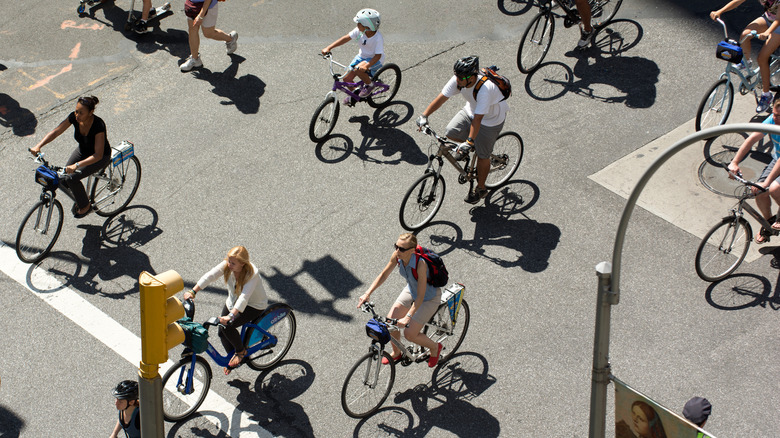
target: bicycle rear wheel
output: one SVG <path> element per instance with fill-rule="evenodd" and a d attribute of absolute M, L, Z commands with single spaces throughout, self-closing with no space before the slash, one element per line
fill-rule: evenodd
<path fill-rule="evenodd" d="M 55 199 L 48 199 L 37 202 L 27 214 L 20 225 L 17 233 L 15 246 L 17 255 L 22 262 L 29 263 L 37 263 L 46 257 L 57 240 L 61 230 L 64 218 L 61 203 Z"/>
<path fill-rule="evenodd" d="M 455 323 L 452 322 L 449 309 L 447 303 L 442 303 L 429 322 L 436 327 L 424 326 L 424 332 L 430 339 L 443 345 L 439 360 L 440 364 L 446 362 L 459 348 L 465 336 L 469 326 L 470 318 L 469 306 L 464 298 L 461 303 L 457 318 Z"/>
<path fill-rule="evenodd" d="M 590 2 L 592 18 L 592 26 L 597 27 L 602 27 L 612 20 L 616 14 L 622 3 L 622 0 L 593 0 Z"/>
<path fill-rule="evenodd" d="M 750 224 L 743 218 L 726 217 L 709 231 L 702 240 L 697 250 L 695 261 L 695 269 L 700 278 L 706 281 L 715 282 L 725 278 L 737 269 L 745 257 L 752 239 L 752 232 Z"/>
<path fill-rule="evenodd" d="M 183 358 L 174 366 L 167 371 L 162 379 L 163 390 L 162 395 L 164 420 L 171 422 L 175 422 L 186 418 L 193 414 L 200 407 L 208 392 L 212 376 L 211 368 L 203 357 L 197 356 L 193 367 L 191 357 L 187 356 Z M 188 391 L 187 379 L 192 372 L 192 384 Z"/>
<path fill-rule="evenodd" d="M 141 174 L 141 167 L 140 162 L 135 155 L 114 167 L 111 162 L 103 172 L 108 172 L 109 180 L 95 179 L 92 189 L 90 198 L 97 215 L 105 217 L 109 217 L 125 209 L 134 197 L 140 184 Z"/>
<path fill-rule="evenodd" d="M 527 74 L 532 72 L 537 69 L 542 62 L 550 47 L 554 33 L 554 18 L 550 11 L 543 11 L 533 18 L 524 31 L 517 53 L 517 65 L 520 71 Z"/>
<path fill-rule="evenodd" d="M 382 108 L 388 105 L 397 93 L 401 83 L 401 70 L 396 64 L 388 63 L 381 67 L 374 76 L 373 80 L 386 85 L 390 88 L 382 93 L 375 89 L 367 99 L 367 103 L 372 107 L 377 108 Z"/>
<path fill-rule="evenodd" d="M 387 352 L 383 352 L 377 357 L 376 351 L 368 353 L 358 360 L 347 375 L 342 389 L 341 400 L 342 408 L 347 415 L 354 418 L 360 418 L 368 416 L 377 411 L 387 398 L 394 384 L 395 372 L 395 363 Z M 387 359 L 388 365 L 382 365 L 381 360 L 382 356 Z"/>
<path fill-rule="evenodd" d="M 297 324 L 295 317 L 290 306 L 282 303 L 272 305 L 257 325 L 264 327 L 269 326 L 265 330 L 278 339 L 274 346 L 268 347 L 246 356 L 245 360 L 249 367 L 258 371 L 272 367 L 285 357 L 289 350 L 295 337 Z M 262 342 L 264 338 L 254 340 L 251 333 L 255 330 L 251 329 L 246 332 L 244 347 L 249 348 L 257 342 Z"/>
<path fill-rule="evenodd" d="M 309 133 L 310 139 L 314 142 L 318 142 L 322 140 L 330 134 L 335 125 L 339 115 L 339 104 L 336 100 L 335 96 L 329 95 L 318 107 L 315 111 L 310 124 Z"/>
<path fill-rule="evenodd" d="M 729 117 L 733 102 L 734 94 L 733 85 L 726 76 L 713 84 L 700 103 L 696 114 L 695 129 L 697 131 L 724 124 Z"/>
<path fill-rule="evenodd" d="M 437 180 L 435 173 L 427 173 L 421 177 L 409 188 L 404 197 L 402 203 L 399 213 L 399 217 L 401 225 L 406 230 L 413 231 L 420 228 L 430 222 L 437 213 L 442 204 L 446 189 L 444 180 L 440 175 Z"/>
<path fill-rule="evenodd" d="M 514 175 L 518 168 L 522 159 L 524 150 L 522 138 L 516 132 L 505 132 L 499 135 L 494 145 L 493 151 L 490 158 L 491 164 L 490 170 L 485 184 L 487 188 L 494 188 L 506 182 Z"/>

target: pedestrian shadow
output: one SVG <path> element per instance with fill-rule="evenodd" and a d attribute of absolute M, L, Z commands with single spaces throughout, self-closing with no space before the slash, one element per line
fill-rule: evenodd
<path fill-rule="evenodd" d="M 213 88 L 212 92 L 217 95 L 227 99 L 220 102 L 223 105 L 234 105 L 238 111 L 244 114 L 257 114 L 260 106 L 260 98 L 264 93 L 267 84 L 255 75 L 249 74 L 236 78 L 240 64 L 245 61 L 245 58 L 235 54 L 230 54 L 231 64 L 222 72 L 213 72 L 205 68 L 199 68 L 192 73 L 195 78 L 209 82 Z"/>
<path fill-rule="evenodd" d="M 496 378 L 488 372 L 487 359 L 476 353 L 464 352 L 456 354 L 445 363 L 437 367 L 434 371 L 430 385 L 420 384 L 412 388 L 396 394 L 391 401 L 397 405 L 383 408 L 372 415 L 360 421 L 353 432 L 353 437 L 366 436 L 387 436 L 424 437 L 436 430 L 445 430 L 456 436 L 477 436 L 487 438 L 500 436 L 501 429 L 499 420 L 485 409 L 474 406 L 471 402 L 482 394 L 496 383 Z M 411 412 L 402 405 L 407 404 L 411 405 Z M 415 415 L 418 425 L 414 426 Z"/>
<path fill-rule="evenodd" d="M 335 305 L 336 301 L 352 297 L 352 291 L 363 285 L 345 266 L 331 256 L 327 255 L 317 260 L 304 260 L 301 266 L 297 271 L 290 273 L 285 273 L 275 266 L 271 266 L 271 274 L 260 272 L 260 274 L 271 288 L 279 292 L 280 296 L 298 312 L 324 316 L 347 322 L 353 320 L 353 316 L 340 312 Z M 318 300 L 306 291 L 299 281 L 306 281 L 311 277 L 331 294 L 331 298 Z"/>
<path fill-rule="evenodd" d="M 19 438 L 26 424 L 24 420 L 12 411 L 4 406 L 0 404 L 0 436 L 4 438 Z"/>
<path fill-rule="evenodd" d="M 37 126 L 37 117 L 28 109 L 20 106 L 19 102 L 9 95 L 4 93 L 0 93 L 0 126 L 11 129 L 14 135 L 21 137 L 34 134 Z"/>
<path fill-rule="evenodd" d="M 601 29 L 588 49 L 567 52 L 566 57 L 577 58 L 573 69 L 561 62 L 545 62 L 535 71 L 526 77 L 525 88 L 529 96 L 540 101 L 551 101 L 570 93 L 606 103 L 621 103 L 630 108 L 650 108 L 656 100 L 656 85 L 659 79 L 660 69 L 654 61 L 640 57 L 623 56 L 623 53 L 636 45 L 642 37 L 643 31 L 639 24 L 630 20 L 614 20 Z"/>
<path fill-rule="evenodd" d="M 522 180 L 514 180 L 492 191 L 485 200 L 484 204 L 471 208 L 471 220 L 476 224 L 473 239 L 469 240 L 464 239 L 461 228 L 452 222 L 433 222 L 417 231 L 418 241 L 425 243 L 438 254 L 445 254 L 455 249 L 461 249 L 477 257 L 484 258 L 501 267 L 520 267 L 528 272 L 540 272 L 547 269 L 552 251 L 556 248 L 560 240 L 561 231 L 555 224 L 541 223 L 532 219 L 524 213 L 539 200 L 539 189 L 533 182 Z"/>
<path fill-rule="evenodd" d="M 358 123 L 361 136 L 361 142 L 357 147 L 349 137 L 342 134 L 332 134 L 319 142 L 315 148 L 315 154 L 320 161 L 333 164 L 346 160 L 351 154 L 368 163 L 397 165 L 405 162 L 415 165 L 422 165 L 427 163 L 427 156 L 419 148 L 413 138 L 401 130 L 397 128 L 410 120 L 413 113 L 413 107 L 407 102 L 395 101 L 384 108 L 378 108 L 371 117 L 364 115 L 350 117 L 349 122 Z"/>
<path fill-rule="evenodd" d="M 294 359 L 282 361 L 272 369 L 261 372 L 255 381 L 253 389 L 249 382 L 237 379 L 229 381 L 229 385 L 239 389 L 236 409 L 247 413 L 252 421 L 269 432 L 274 436 L 297 437 L 314 437 L 313 428 L 304 408 L 293 400 L 306 392 L 314 382 L 315 374 L 310 364 L 300 360 Z"/>

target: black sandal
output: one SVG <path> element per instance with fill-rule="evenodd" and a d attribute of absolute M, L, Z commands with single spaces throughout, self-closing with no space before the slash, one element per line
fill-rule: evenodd
<path fill-rule="evenodd" d="M 761 228 L 759 234 L 760 235 L 756 237 L 755 242 L 758 244 L 762 244 L 767 243 L 769 242 L 772 235 L 773 234 L 771 230 L 767 230 L 766 228 L 762 227 Z M 759 239 L 759 238 L 764 238 L 760 240 Z"/>

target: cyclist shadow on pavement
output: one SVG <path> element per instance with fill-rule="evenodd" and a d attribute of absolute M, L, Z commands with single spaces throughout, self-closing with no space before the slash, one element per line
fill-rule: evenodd
<path fill-rule="evenodd" d="M 0 126 L 11 129 L 14 135 L 21 137 L 34 134 L 37 126 L 37 118 L 29 109 L 21 107 L 18 101 L 4 93 L 0 93 Z"/>
<path fill-rule="evenodd" d="M 411 437 L 426 437 L 434 430 L 445 430 L 456 436 L 476 436 L 488 438 L 500 436 L 501 429 L 499 420 L 485 409 L 473 405 L 470 401 L 478 397 L 496 383 L 496 378 L 488 373 L 487 360 L 479 354 L 470 352 L 456 353 L 450 360 L 434 369 L 431 385 L 421 384 L 395 395 L 393 402 L 398 406 L 382 408 L 373 415 L 360 421 L 355 429 L 354 436 L 385 435 Z M 408 402 L 414 414 L 401 405 Z M 418 426 L 414 426 L 414 415 L 418 416 Z"/>
<path fill-rule="evenodd" d="M 4 438 L 19 438 L 25 426 L 25 421 L 3 405 L 0 405 L 0 436 Z"/>
<path fill-rule="evenodd" d="M 712 283 L 705 292 L 705 298 L 710 305 L 720 310 L 732 311 L 755 307 L 761 307 L 773 310 L 780 310 L 780 274 L 774 288 L 769 280 L 765 277 L 749 273 L 736 273 L 718 282 Z M 772 253 L 774 257 L 770 262 L 772 267 L 780 270 L 780 247 L 773 248 L 763 247 L 761 253 Z"/>
<path fill-rule="evenodd" d="M 623 53 L 636 45 L 642 37 L 643 31 L 639 24 L 630 20 L 613 20 L 597 34 L 592 45 L 587 49 L 570 51 L 564 56 L 577 58 L 573 69 L 561 62 L 550 62 L 542 64 L 538 69 L 526 78 L 525 89 L 529 96 L 537 100 L 546 101 L 557 99 L 568 93 L 572 93 L 607 103 L 621 103 L 630 108 L 649 108 L 654 104 L 656 97 L 656 84 L 659 79 L 660 69 L 654 61 L 645 58 L 621 56 Z"/>
<path fill-rule="evenodd" d="M 269 431 L 273 436 L 308 437 L 314 436 L 312 425 L 304 408 L 292 400 L 308 391 L 314 381 L 315 374 L 310 364 L 296 359 L 282 361 L 272 369 L 262 371 L 254 383 L 254 389 L 249 382 L 237 379 L 232 380 L 227 383 L 240 391 L 237 397 L 237 409 L 247 413 L 251 419 L 259 426 Z"/>
<path fill-rule="evenodd" d="M 270 275 L 261 271 L 260 274 L 271 289 L 279 291 L 282 298 L 288 303 L 294 303 L 293 307 L 297 313 L 306 313 L 314 315 L 320 315 L 347 322 L 351 321 L 355 318 L 349 314 L 345 314 L 337 310 L 335 303 L 339 300 L 353 296 L 351 292 L 364 284 L 358 279 L 337 260 L 327 255 L 315 261 L 305 260 L 298 271 L 290 274 L 286 274 L 274 266 L 269 268 L 273 271 Z M 313 279 L 332 295 L 331 299 L 318 300 L 308 293 L 302 285 L 298 283 L 297 278 L 306 281 Z"/>
<path fill-rule="evenodd" d="M 395 165 L 407 162 L 411 164 L 420 165 L 427 163 L 427 157 L 419 148 L 413 138 L 398 128 L 412 118 L 413 108 L 408 102 L 394 101 L 386 107 L 377 109 L 371 117 L 364 115 L 350 117 L 349 122 L 358 123 L 361 136 L 361 143 L 356 149 L 350 137 L 340 134 L 333 134 L 327 137 L 317 144 L 314 152 L 320 161 L 328 163 L 335 163 L 343 161 L 353 154 L 364 161 L 370 163 Z"/>
<path fill-rule="evenodd" d="M 236 54 L 230 54 L 231 64 L 222 72 L 213 72 L 205 68 L 199 68 L 192 73 L 195 78 L 209 82 L 213 87 L 212 92 L 217 95 L 227 99 L 220 102 L 223 105 L 234 105 L 238 111 L 244 114 L 257 114 L 260 106 L 260 98 L 264 93 L 267 84 L 255 75 L 249 74 L 236 78 L 239 66 L 246 59 Z"/>

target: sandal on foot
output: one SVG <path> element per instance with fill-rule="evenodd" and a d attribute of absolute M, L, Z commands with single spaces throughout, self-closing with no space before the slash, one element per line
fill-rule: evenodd
<path fill-rule="evenodd" d="M 224 372 L 224 373 L 226 376 L 230 374 L 233 369 L 235 369 L 235 367 L 232 367 L 228 366 L 223 368 Z"/>
<path fill-rule="evenodd" d="M 396 363 L 401 359 L 402 355 L 400 352 L 397 356 L 391 358 L 394 363 Z M 383 356 L 381 361 L 382 365 L 387 365 L 390 363 L 387 358 L 388 357 Z"/>
<path fill-rule="evenodd" d="M 238 367 L 242 363 L 247 352 L 248 351 L 244 350 L 241 352 L 236 352 L 232 358 L 231 359 L 228 365 L 229 368 L 234 369 Z"/>
<path fill-rule="evenodd" d="M 779 221 L 775 221 L 771 226 L 772 230 L 779 231 L 780 231 L 780 219 Z"/>
<path fill-rule="evenodd" d="M 773 233 L 762 226 L 758 236 L 756 236 L 755 241 L 758 244 L 762 244 L 766 243 L 770 241 L 770 237 Z"/>

